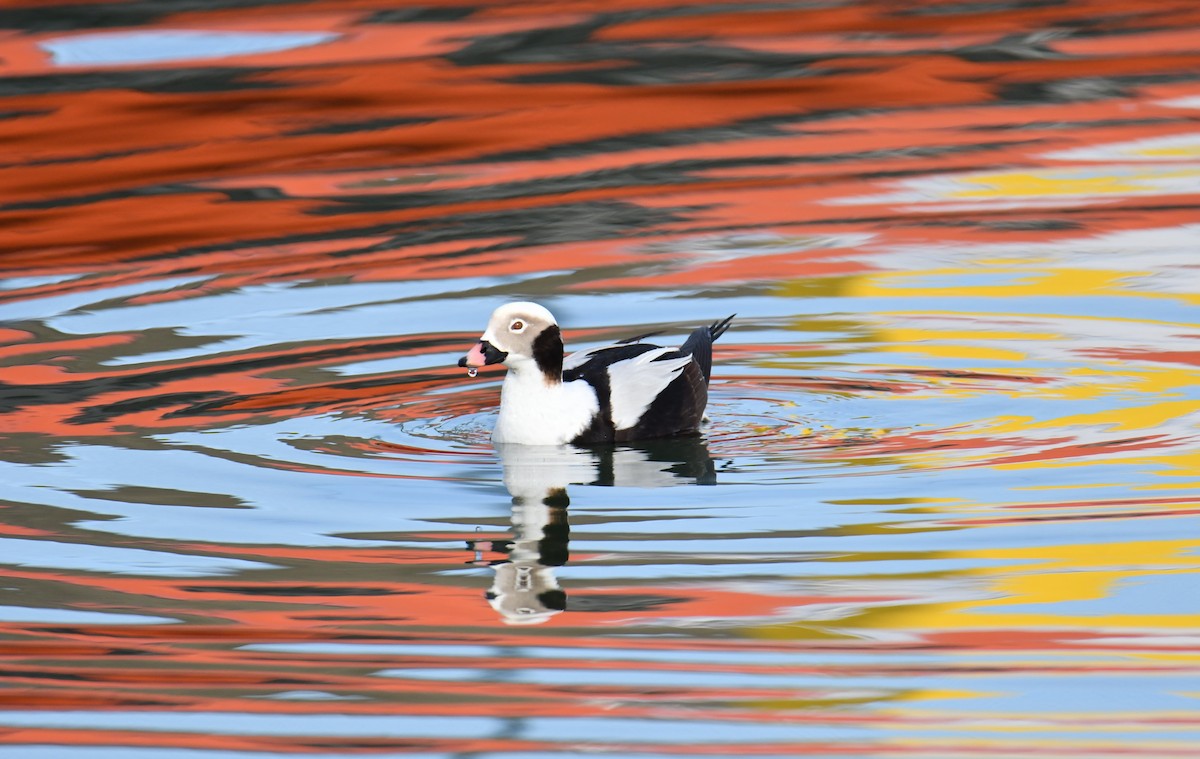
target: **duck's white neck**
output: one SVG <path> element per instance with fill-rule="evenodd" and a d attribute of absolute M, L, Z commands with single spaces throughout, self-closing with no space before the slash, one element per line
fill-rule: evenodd
<path fill-rule="evenodd" d="M 508 370 L 506 377 L 505 386 L 512 378 L 519 378 L 522 383 L 528 383 L 533 386 L 539 384 L 548 388 L 562 385 L 561 360 L 557 371 L 543 369 L 537 360 L 530 358 L 514 358 L 504 362 Z"/>

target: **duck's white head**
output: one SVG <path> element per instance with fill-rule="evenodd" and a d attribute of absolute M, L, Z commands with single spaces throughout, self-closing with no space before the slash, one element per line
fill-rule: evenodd
<path fill-rule="evenodd" d="M 480 340 L 458 364 L 473 369 L 501 362 L 510 369 L 520 372 L 534 367 L 543 372 L 548 381 L 561 382 L 563 353 L 563 344 L 556 319 L 546 307 L 530 302 L 513 302 L 501 306 L 494 311 Z"/>

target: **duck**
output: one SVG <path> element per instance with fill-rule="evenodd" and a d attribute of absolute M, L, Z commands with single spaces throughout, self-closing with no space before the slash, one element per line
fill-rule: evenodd
<path fill-rule="evenodd" d="M 473 376 L 484 366 L 502 364 L 507 370 L 502 386 L 500 407 L 492 435 L 493 442 L 502 444 L 583 446 L 698 434 L 705 417 L 712 363 L 712 344 L 727 331 L 735 315 L 695 329 L 679 347 L 663 347 L 644 341 L 658 332 L 640 335 L 612 344 L 583 350 L 564 357 L 564 345 L 559 324 L 548 308 L 532 302 L 511 302 L 495 309 L 481 338 L 457 364 Z"/>

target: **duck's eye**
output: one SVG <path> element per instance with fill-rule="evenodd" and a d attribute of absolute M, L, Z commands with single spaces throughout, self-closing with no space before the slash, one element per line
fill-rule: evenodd
<path fill-rule="evenodd" d="M 518 320 L 514 320 L 510 326 L 510 330 L 514 332 L 521 332 L 525 327 L 524 321 Z"/>

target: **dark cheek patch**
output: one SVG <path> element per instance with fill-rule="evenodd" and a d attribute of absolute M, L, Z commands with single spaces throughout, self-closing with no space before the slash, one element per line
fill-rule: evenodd
<path fill-rule="evenodd" d="M 547 380 L 553 382 L 562 382 L 563 346 L 560 329 L 557 325 L 551 325 L 544 330 L 535 338 L 532 348 L 533 357 L 539 368 L 546 376 Z"/>

